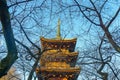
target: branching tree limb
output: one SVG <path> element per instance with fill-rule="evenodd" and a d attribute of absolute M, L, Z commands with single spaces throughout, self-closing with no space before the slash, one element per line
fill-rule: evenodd
<path fill-rule="evenodd" d="M 108 27 L 109 29 L 109 27 L 117 17 L 120 12 L 120 6 L 118 9 L 116 12 L 116 13 L 109 22 L 108 25 L 104 24 L 104 22 L 101 15 L 101 11 L 99 12 L 96 7 L 94 2 L 91 0 L 89 0 L 93 7 L 94 11 L 97 15 L 98 21 L 99 19 L 99 24 L 91 20 L 89 16 L 87 16 L 81 8 L 81 5 L 77 2 L 79 1 L 75 0 L 74 1 L 77 5 L 79 9 L 85 18 L 93 24 L 102 28 L 104 32 L 107 37 L 107 38 L 109 41 L 109 42 L 118 53 L 120 53 L 120 46 L 114 41 L 112 36 L 111 33 L 110 34 Z M 105 4 L 104 2 L 102 6 L 105 5 L 106 1 L 105 0 Z"/>
<path fill-rule="evenodd" d="M 116 12 L 116 13 L 112 18 L 108 24 L 107 27 L 108 29 L 109 27 L 113 22 L 116 18 L 120 12 L 120 6 L 117 11 Z"/>
<path fill-rule="evenodd" d="M 102 38 L 100 43 L 99 47 L 98 51 L 99 49 L 99 53 L 101 60 L 101 65 L 99 69 L 98 68 L 97 73 L 101 75 L 103 79 L 103 80 L 107 80 L 108 78 L 108 73 L 102 72 L 103 68 L 104 70 L 105 64 L 108 62 L 105 62 L 102 56 L 102 54 L 101 50 L 102 44 L 104 40 L 105 34 L 104 34 Z"/>
<path fill-rule="evenodd" d="M 110 68 L 117 79 L 118 80 L 119 80 L 118 76 L 117 75 L 112 67 L 108 62 L 107 64 Z"/>
<path fill-rule="evenodd" d="M 31 57 L 35 58 L 36 60 L 37 58 L 35 56 L 28 47 L 16 39 L 15 40 L 16 42 L 21 45 L 27 50 Z"/>
<path fill-rule="evenodd" d="M 9 7 L 9 8 L 16 5 L 24 3 L 31 1 L 34 1 L 32 0 L 27 0 L 23 1 L 17 2 L 7 7 Z"/>
<path fill-rule="evenodd" d="M 20 22 L 18 19 L 16 19 L 19 24 L 21 29 L 25 35 L 25 36 L 29 42 L 39 50 L 41 50 L 38 46 L 33 43 L 27 35 L 23 27 L 22 26 L 22 22 L 25 18 Z"/>
<path fill-rule="evenodd" d="M 78 0 L 74 0 L 78 7 L 81 12 L 85 18 L 93 24 L 99 26 L 101 26 L 95 22 L 88 17 L 81 8 L 81 5 L 76 1 Z"/>

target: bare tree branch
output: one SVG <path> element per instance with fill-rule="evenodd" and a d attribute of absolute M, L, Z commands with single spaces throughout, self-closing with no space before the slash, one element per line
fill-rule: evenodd
<path fill-rule="evenodd" d="M 98 50 L 99 50 L 99 54 L 102 62 L 104 62 L 101 51 L 101 47 L 104 40 L 105 34 L 104 34 L 101 40 Z"/>
<path fill-rule="evenodd" d="M 13 4 L 12 3 L 9 7 L 8 5 L 9 8 L 14 6 L 17 5 L 28 2 L 32 1 L 34 0 L 27 0 L 23 1 L 17 2 Z"/>
<path fill-rule="evenodd" d="M 120 46 L 118 45 L 117 44 L 113 39 L 112 36 L 107 28 L 103 27 L 103 29 L 106 35 L 108 40 L 109 40 L 110 43 L 116 51 L 120 53 Z M 106 25 L 101 25 L 104 26 Z"/>
<path fill-rule="evenodd" d="M 27 39 L 30 43 L 38 49 L 41 50 L 41 49 L 30 40 L 25 31 L 23 27 L 22 26 L 21 22 L 17 19 L 16 19 L 18 23 L 19 23 L 21 28 Z M 22 22 L 24 20 L 23 18 Z"/>
<path fill-rule="evenodd" d="M 110 21 L 107 26 L 108 29 L 110 25 L 111 25 L 118 15 L 120 11 L 120 7 L 119 7 L 116 13 Z"/>
<path fill-rule="evenodd" d="M 112 67 L 108 62 L 107 64 L 110 68 L 117 79 L 118 80 L 119 80 L 118 76 L 117 75 L 114 71 Z"/>
<path fill-rule="evenodd" d="M 108 0 L 105 0 L 105 1 L 100 8 L 100 14 L 101 12 Z"/>
<path fill-rule="evenodd" d="M 94 24 L 98 26 L 100 26 L 100 24 L 98 24 L 94 22 L 92 22 L 94 21 L 90 19 L 82 10 L 79 3 L 75 0 L 74 0 L 77 5 L 79 9 L 87 20 Z"/>
<path fill-rule="evenodd" d="M 101 26 L 103 23 L 103 21 L 101 15 L 98 11 L 95 5 L 92 0 L 90 0 L 90 1 L 94 8 L 96 13 L 97 13 L 100 24 Z"/>
<path fill-rule="evenodd" d="M 25 48 L 26 48 L 26 49 L 31 56 L 36 59 L 38 59 L 34 56 L 36 55 L 33 55 L 33 54 L 29 48 L 25 45 L 16 39 L 14 40 L 21 45 Z"/>

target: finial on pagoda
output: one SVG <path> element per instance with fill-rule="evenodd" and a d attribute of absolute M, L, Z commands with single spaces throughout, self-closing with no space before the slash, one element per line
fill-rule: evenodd
<path fill-rule="evenodd" d="M 57 39 L 61 39 L 60 27 L 60 19 L 58 19 L 57 31 L 56 38 Z"/>

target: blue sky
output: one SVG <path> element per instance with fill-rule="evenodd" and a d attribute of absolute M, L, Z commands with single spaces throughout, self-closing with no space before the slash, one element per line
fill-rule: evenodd
<path fill-rule="evenodd" d="M 103 33 L 102 29 L 94 25 L 92 25 L 87 21 L 79 11 L 78 7 L 72 7 L 68 9 L 67 7 L 66 9 L 67 4 L 71 5 L 75 3 L 71 0 L 63 0 L 64 4 L 65 7 L 63 7 L 59 6 L 60 2 L 58 0 L 56 3 L 52 3 L 49 1 L 46 2 L 45 5 L 42 6 L 42 8 L 35 8 L 37 13 L 33 12 L 34 15 L 30 15 L 33 17 L 39 21 L 37 22 L 41 25 L 37 25 L 35 21 L 31 18 L 26 18 L 23 22 L 22 24 L 26 31 L 28 35 L 29 33 L 29 38 L 34 42 L 39 41 L 40 36 L 43 36 L 47 38 L 52 38 L 56 37 L 56 32 L 58 19 L 60 18 L 61 22 L 61 31 L 62 37 L 68 38 L 72 38 L 76 37 L 78 38 L 76 48 L 80 50 L 81 51 L 86 50 L 89 48 L 91 48 L 91 46 L 90 42 L 94 42 L 92 43 L 97 44 L 101 43 L 98 41 L 100 40 L 98 34 L 102 36 L 103 34 Z M 108 3 L 104 12 L 104 17 L 109 17 L 111 18 L 114 14 L 114 13 L 120 6 L 120 0 L 109 0 L 109 3 Z M 14 30 L 15 37 L 22 41 L 23 39 L 25 44 L 30 45 L 26 39 L 24 39 L 23 34 L 18 34 L 20 30 L 18 23 L 17 24 L 15 20 L 11 20 L 12 26 Z M 19 22 L 22 18 L 24 13 L 24 17 L 28 12 L 26 10 L 25 14 L 24 12 L 22 12 L 24 7 L 25 8 L 24 4 L 22 4 L 19 6 L 10 8 L 9 10 L 11 14 L 15 9 L 15 14 L 19 20 Z M 110 29 L 111 32 L 117 28 L 120 29 L 120 14 L 118 17 L 111 26 Z M 31 6 L 27 8 L 29 9 L 27 10 L 31 10 L 33 8 L 29 8 L 32 6 L 37 5 L 39 6 L 43 0 L 38 0 L 37 2 L 33 1 L 31 5 L 31 3 L 27 4 L 27 6 Z M 90 0 L 82 0 L 78 2 L 86 6 L 90 6 L 89 1 Z M 4 39 L 3 36 L 1 36 L 3 41 L 0 42 L 0 45 L 5 45 Z M 64 10 L 63 12 L 60 10 Z M 104 19 L 105 21 L 108 19 Z M 91 29 L 89 29 L 90 27 L 91 26 Z M 100 1 L 102 0 L 97 0 Z M 98 5 L 100 4 L 95 4 Z M 32 29 L 27 29 L 30 28 Z M 73 13 L 70 13 L 71 12 Z M 20 15 L 17 15 L 18 14 Z M 12 15 L 11 16 L 12 18 Z"/>

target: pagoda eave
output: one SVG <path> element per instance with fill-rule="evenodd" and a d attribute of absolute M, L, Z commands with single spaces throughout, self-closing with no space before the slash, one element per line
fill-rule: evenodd
<path fill-rule="evenodd" d="M 37 72 L 40 76 L 40 73 L 42 73 L 41 76 L 44 77 L 45 80 L 64 80 L 64 78 L 68 80 L 76 80 L 80 72 L 80 68 L 79 67 L 69 68 L 49 68 L 41 67 L 41 68 L 37 70 Z M 39 75 L 39 80 L 41 78 Z"/>
<path fill-rule="evenodd" d="M 52 72 L 80 72 L 80 68 L 79 67 L 67 68 L 60 68 L 54 67 L 56 68 L 46 67 L 42 67 L 37 71 L 40 71 L 45 72 L 43 71 Z"/>
<path fill-rule="evenodd" d="M 62 52 L 60 52 L 56 50 L 57 51 L 50 50 L 52 51 L 48 50 L 50 51 L 46 51 L 46 55 L 53 55 L 54 54 L 57 56 L 78 56 L 79 53 L 77 52 L 66 52 L 68 51 L 64 52 L 60 51 Z M 56 53 L 57 53 L 59 54 L 55 54 Z"/>
<path fill-rule="evenodd" d="M 76 42 L 77 38 L 67 39 L 50 39 L 42 37 L 40 39 L 41 41 L 54 42 L 58 42 L 56 43 L 61 42 Z"/>

